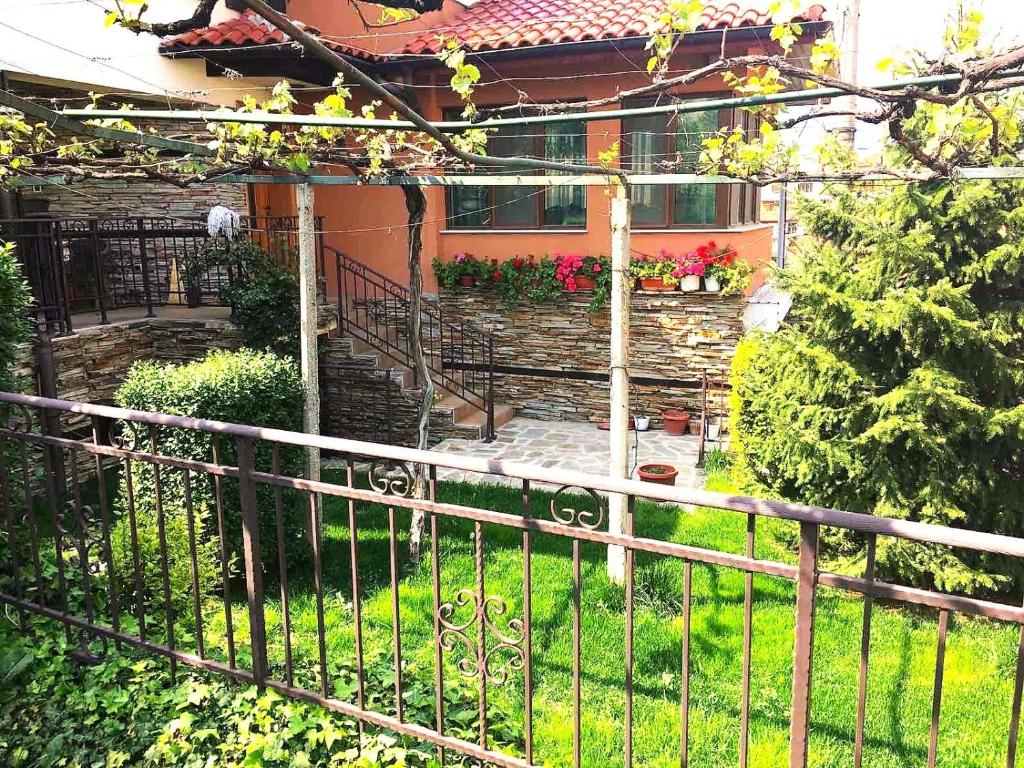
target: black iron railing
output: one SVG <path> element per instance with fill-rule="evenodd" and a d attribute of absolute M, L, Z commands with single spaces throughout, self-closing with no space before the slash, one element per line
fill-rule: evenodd
<path fill-rule="evenodd" d="M 329 246 L 324 248 L 334 260 L 336 269 L 336 290 L 338 298 L 338 329 L 344 335 L 361 340 L 416 372 L 414 350 L 410 342 L 410 295 L 407 288 Z M 441 387 L 483 410 L 486 414 L 485 439 L 493 439 L 495 433 L 494 418 L 494 336 L 463 322 L 454 323 L 446 320 L 439 304 L 424 298 L 421 304 L 421 324 L 420 341 L 432 376 Z"/>
<path fill-rule="evenodd" d="M 936 654 L 924 653 L 931 704 L 927 765 L 935 766 L 943 721 L 971 727 L 956 707 L 976 698 L 962 693 L 976 682 L 959 680 L 943 701 L 946 641 L 958 639 L 950 619 L 958 614 L 1024 626 L 1024 607 L 888 582 L 874 571 L 876 547 L 923 546 L 1010 558 L 1024 558 L 1024 539 L 828 509 L 639 482 L 468 455 L 433 452 L 0 392 L 0 601 L 28 632 L 32 614 L 59 622 L 83 658 L 102 654 L 110 641 L 167 657 L 171 666 L 185 663 L 317 704 L 357 720 L 437 747 L 440 765 L 472 761 L 511 768 L 548 764 L 581 765 L 581 747 L 599 704 L 585 702 L 583 685 L 608 672 L 594 667 L 594 642 L 622 649 L 621 766 L 647 763 L 632 747 L 651 749 L 651 705 L 657 678 L 679 713 L 679 741 L 655 745 L 662 763 L 684 765 L 708 734 L 692 732 L 721 717 L 735 722 L 741 768 L 746 768 L 751 724 L 788 732 L 788 766 L 825 765 L 844 741 L 861 761 L 871 689 L 878 699 L 878 678 L 869 673 L 873 616 L 909 609 L 922 633 L 926 616 L 937 617 Z M 861 600 L 859 677 L 851 667 L 846 685 L 857 708 L 856 722 L 810 742 L 813 676 L 825 675 L 816 711 L 836 707 L 837 672 L 814 664 L 815 630 L 849 620 L 849 611 L 816 619 L 816 604 L 827 608 L 838 593 Z M 746 548 L 690 543 L 635 511 L 643 499 L 712 508 L 723 521 L 735 513 L 746 518 Z M 1006 740 L 996 747 L 1014 767 L 1024 685 L 1024 634 L 1003 654 L 1016 682 L 985 690 L 1002 700 Z M 395 512 L 423 511 L 429 533 L 429 556 L 420 566 L 431 587 L 423 594 L 410 584 Z M 719 671 L 701 650 L 716 646 L 742 653 L 742 676 L 729 703 L 710 701 L 691 688 Z M 522 508 L 484 494 L 446 502 L 442 472 L 452 471 L 503 480 L 521 490 Z M 863 575 L 825 567 L 818 540 L 825 528 L 855 532 L 865 559 Z M 644 607 L 643 586 L 655 564 L 679 575 L 681 590 L 667 580 L 664 608 L 678 624 L 650 650 L 656 611 Z M 728 574 L 742 574 L 742 634 L 723 621 L 691 621 L 691 614 L 707 610 Z M 792 685 L 789 702 L 771 700 L 772 717 L 760 717 L 767 671 L 752 675 L 753 648 L 788 646 L 755 658 L 787 658 L 773 671 Z M 770 517 L 799 528 L 797 560 L 767 559 L 754 544 Z M 281 458 L 311 446 L 340 457 L 343 472 L 333 479 L 310 480 Z M 534 714 L 534 698 L 557 689 L 572 699 L 555 711 L 567 722 L 554 738 L 534 743 L 534 728 L 553 708 Z M 504 685 L 516 687 L 503 716 L 522 722 L 522 739 L 500 744 L 488 698 Z M 79 414 L 93 423 L 86 437 L 62 437 L 47 430 L 46 412 Z M 755 632 L 755 604 L 775 612 L 785 603 L 794 617 L 793 631 Z M 620 604 L 602 584 L 605 547 L 624 550 Z M 445 707 L 460 685 L 478 699 L 478 714 L 468 726 Z M 571 617 L 571 653 L 564 657 L 547 621 L 553 609 Z M 505 593 L 484 572 L 518 567 L 522 586 Z M 323 513 L 333 507 L 344 544 L 324 547 Z M 587 633 L 593 610 L 616 617 L 602 636 Z M 403 627 L 421 627 L 423 645 L 403 646 Z M 436 694 L 410 706 L 410 686 L 419 682 Z M 613 518 L 606 493 L 626 500 L 622 519 Z M 353 679 L 331 674 L 341 662 L 355 661 Z M 287 566 L 297 557 L 308 565 L 309 579 Z M 197 566 L 212 554 L 219 551 L 223 568 Z M 560 558 L 571 578 L 551 578 Z M 137 544 L 143 534 L 149 546 L 145 560 Z M 287 520 L 304 527 L 285 535 Z M 897 754 L 905 755 L 902 737 L 895 737 Z M 902 691 L 911 674 L 898 671 Z"/>
<path fill-rule="evenodd" d="M 26 219 L 0 220 L 0 239 L 14 242 L 37 306 L 51 334 L 65 334 L 74 331 L 76 314 L 88 314 L 91 322 L 107 323 L 110 311 L 127 307 L 142 307 L 152 316 L 156 307 L 175 305 L 199 306 L 219 304 L 218 291 L 234 277 L 229 266 L 196 272 L 191 269 L 211 237 L 204 221 L 175 218 L 145 217 L 100 217 L 94 218 L 42 217 Z M 298 243 L 296 217 L 242 217 L 242 234 L 285 263 L 294 263 Z M 319 249 L 322 276 L 323 250 Z"/>

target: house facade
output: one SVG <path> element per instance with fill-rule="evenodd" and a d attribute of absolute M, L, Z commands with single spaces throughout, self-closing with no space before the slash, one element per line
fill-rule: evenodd
<path fill-rule="evenodd" d="M 336 3 L 290 0 L 285 11 L 316 30 L 328 46 L 402 91 L 432 121 L 457 117 L 463 106 L 448 84 L 451 74 L 436 57 L 445 40 L 458 39 L 482 73 L 473 99 L 480 108 L 607 98 L 604 110 L 652 102 L 615 100 L 618 94 L 651 82 L 646 70 L 647 20 L 664 5 L 657 0 L 479 0 L 469 6 L 450 0 L 441 11 L 411 21 L 374 25 L 372 18 L 380 7 L 360 2 Z M 607 254 L 609 247 L 609 200 L 604 187 L 506 187 L 427 188 L 428 207 L 423 231 L 424 257 L 449 259 L 462 252 L 500 262 L 516 257 L 570 253 Z M 522 155 L 591 162 L 618 145 L 618 164 L 637 173 L 662 173 L 670 162 L 683 171 L 695 167 L 703 138 L 721 128 L 745 123 L 751 116 L 734 109 L 711 113 L 558 123 L 501 130 L 490 138 L 488 151 L 498 155 Z M 637 254 L 686 251 L 711 240 L 733 246 L 744 259 L 759 268 L 772 258 L 772 224 L 760 222 L 759 192 L 752 186 L 679 185 L 634 187 L 632 247 Z M 398 282 L 407 281 L 406 213 L 401 191 L 397 188 L 322 186 L 316 190 L 316 212 L 324 218 L 326 243 Z M 673 74 L 700 67 L 720 57 L 773 50 L 766 2 L 708 4 L 699 31 L 687 37 L 670 62 Z M 285 37 L 255 20 L 242 19 L 163 42 L 164 55 L 182 57 L 201 47 L 208 58 L 218 54 L 244 74 L 277 72 L 312 84 L 327 84 L 331 75 L 299 59 L 269 61 L 256 47 Z M 255 214 L 293 213 L 292 189 L 262 186 L 254 193 Z M 659 98 L 681 100 L 730 95 L 721 79 L 714 78 Z M 803 14 L 804 32 L 810 37 L 827 26 L 822 5 L 814 5 Z M 436 289 L 432 274 L 426 276 L 428 292 Z M 316 89 L 301 91 L 313 102 Z"/>

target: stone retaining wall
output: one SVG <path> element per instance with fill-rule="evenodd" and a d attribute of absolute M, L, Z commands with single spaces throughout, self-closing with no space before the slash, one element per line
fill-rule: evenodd
<path fill-rule="evenodd" d="M 465 322 L 495 334 L 495 365 L 608 373 L 610 316 L 607 310 L 592 314 L 586 311 L 590 293 L 570 294 L 549 302 L 505 307 L 496 292 L 480 288 L 440 290 L 439 298 L 447 322 Z M 743 297 L 703 293 L 634 293 L 632 297 L 630 375 L 692 380 L 699 380 L 705 370 L 715 378 L 727 377 L 737 343 L 742 336 Z M 541 376 L 497 375 L 496 384 L 497 401 L 515 406 L 520 416 L 550 420 L 606 421 L 609 407 L 609 384 Z M 631 398 L 633 412 L 653 416 L 656 424 L 662 411 L 673 406 L 697 412 L 701 401 L 701 390 L 635 385 Z M 720 388 L 711 394 L 713 402 L 721 402 L 725 394 Z"/>

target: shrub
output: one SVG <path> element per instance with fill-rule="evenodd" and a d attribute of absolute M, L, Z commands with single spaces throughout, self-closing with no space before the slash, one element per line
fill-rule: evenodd
<path fill-rule="evenodd" d="M 27 314 L 31 301 L 31 295 L 14 254 L 14 244 L 0 241 L 0 391 L 9 391 L 17 387 L 12 368 L 19 354 L 19 347 L 28 340 L 30 329 L 27 320 Z"/>
<path fill-rule="evenodd" d="M 903 188 L 843 191 L 830 201 L 807 203 L 805 222 L 818 241 L 801 251 L 802 269 L 780 275 L 793 297 L 793 321 L 778 334 L 753 337 L 740 347 L 733 364 L 732 433 L 742 471 L 773 493 L 793 500 L 910 520 L 1024 536 L 1024 481 L 1024 322 L 1019 303 L 1024 291 L 1024 232 L 1018 224 L 1024 212 L 1019 186 L 1009 183 L 959 183 L 935 183 Z M 978 593 L 1007 588 L 1024 581 L 1021 563 L 992 556 L 883 538 L 878 541 L 879 575 L 949 590 Z M 849 536 L 829 538 L 834 553 L 858 546 Z"/>
<path fill-rule="evenodd" d="M 254 349 L 268 349 L 291 356 L 297 356 L 300 321 L 299 316 L 299 288 L 296 276 L 269 253 L 250 241 L 213 238 L 205 246 L 200 258 L 193 261 L 189 268 L 186 278 L 190 294 L 198 293 L 198 283 L 202 275 L 216 271 L 224 271 L 231 275 L 230 281 L 219 289 L 219 298 L 223 304 L 230 307 L 232 319 L 241 330 L 245 345 Z"/>
<path fill-rule="evenodd" d="M 296 364 L 271 353 L 244 350 L 237 352 L 212 352 L 202 361 L 181 365 L 141 362 L 133 366 L 115 398 L 120 407 L 288 430 L 301 430 L 302 388 Z M 192 472 L 192 500 L 203 541 L 214 545 L 201 547 L 204 575 L 218 568 L 215 529 L 216 493 L 212 475 Z M 162 498 L 167 524 L 168 549 L 177 553 L 188 552 L 183 472 L 165 467 L 161 471 Z M 157 551 L 153 466 L 143 462 L 132 463 L 134 496 L 139 522 L 140 547 L 147 556 Z M 196 460 L 210 461 L 213 453 L 213 436 L 205 431 L 159 428 L 156 433 L 157 450 L 164 454 Z M 242 557 L 241 516 L 238 482 L 224 477 L 221 484 L 228 557 L 237 562 Z M 276 569 L 277 545 L 274 493 L 271 488 L 258 484 L 256 493 L 263 561 Z M 289 558 L 295 558 L 306 550 L 302 540 L 306 525 L 307 508 L 294 495 L 283 494 L 286 548 Z M 124 582 L 131 571 L 128 523 L 125 513 L 127 488 L 122 478 L 115 532 L 117 566 Z M 191 579 L 187 560 L 171 566 L 176 607 L 189 600 Z M 281 473 L 300 477 L 304 467 L 303 450 L 297 446 L 280 446 Z M 272 470 L 271 446 L 256 442 L 255 460 L 258 471 Z M 219 439 L 220 461 L 233 466 L 236 459 L 234 439 Z M 147 584 L 148 598 L 159 594 L 159 579 Z M 147 562 L 147 573 L 159 565 L 158 559 Z M 219 583 L 219 578 L 202 582 L 207 589 Z"/>

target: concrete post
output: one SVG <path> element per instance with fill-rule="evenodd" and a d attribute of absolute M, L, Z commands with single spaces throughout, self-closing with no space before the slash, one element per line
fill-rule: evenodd
<path fill-rule="evenodd" d="M 614 195 L 611 201 L 611 239 L 612 281 L 610 301 L 611 328 L 610 341 L 610 458 L 609 475 L 614 478 L 627 478 L 629 471 L 629 376 L 628 372 L 630 319 L 630 293 L 632 280 L 630 270 L 630 237 L 631 217 L 628 191 L 624 183 L 614 187 Z M 609 494 L 609 532 L 625 533 L 627 498 L 621 494 Z M 625 552 L 622 547 L 608 546 L 608 576 L 614 583 L 623 584 L 625 579 Z"/>
<path fill-rule="evenodd" d="M 320 408 L 317 339 L 316 241 L 313 186 L 309 184 L 296 185 L 296 203 L 299 219 L 299 277 L 300 299 L 300 360 L 304 394 L 303 429 L 307 434 L 320 434 Z M 320 477 L 320 449 L 309 447 L 307 459 L 307 478 L 317 481 Z"/>

